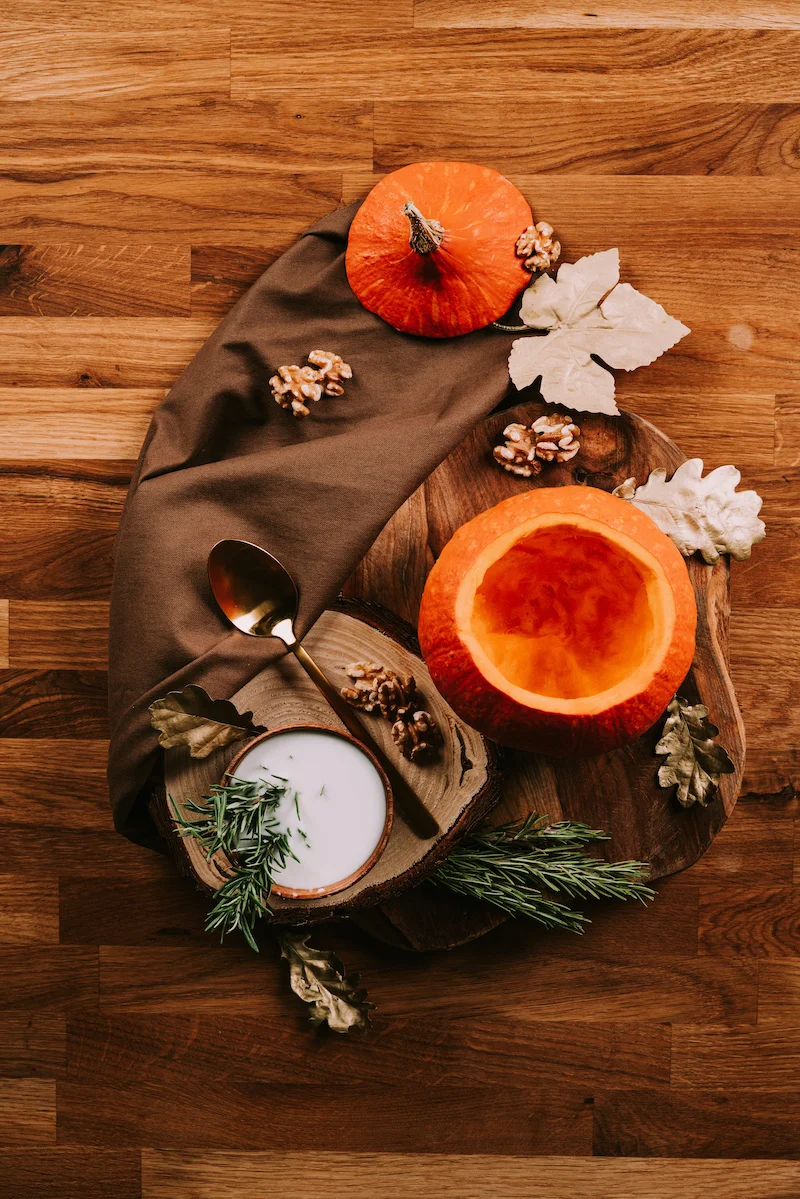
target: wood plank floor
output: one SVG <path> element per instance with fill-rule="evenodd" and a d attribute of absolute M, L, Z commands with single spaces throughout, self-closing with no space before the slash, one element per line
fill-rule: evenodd
<path fill-rule="evenodd" d="M 798 1199 L 800 1182 L 800 845 L 797 836 L 800 726 L 800 6 L 793 0 L 598 0 L 590 6 L 554 0 L 6 0 L 0 48 L 0 670 L 0 1199 L 345 1199 L 513 1199 Z M 560 234 L 567 258 L 618 244 L 625 277 L 691 326 L 692 336 L 644 371 L 618 379 L 618 396 L 712 466 L 733 460 L 763 496 L 769 539 L 733 571 L 732 664 L 750 743 L 744 795 L 732 819 L 701 863 L 662 885 L 651 909 L 601 907 L 583 939 L 507 925 L 473 946 L 425 959 L 401 956 L 342 926 L 317 933 L 364 975 L 379 1009 L 370 1038 L 310 1035 L 277 958 L 203 936 L 204 901 L 160 859 L 112 832 L 105 785 L 105 644 L 112 543 L 136 452 L 154 406 L 235 300 L 307 225 L 406 161 L 466 157 L 502 169 Z"/>

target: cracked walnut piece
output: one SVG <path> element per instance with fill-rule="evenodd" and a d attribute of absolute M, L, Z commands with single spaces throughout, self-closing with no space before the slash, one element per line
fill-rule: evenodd
<path fill-rule="evenodd" d="M 440 732 L 432 715 L 426 711 L 407 709 L 395 722 L 392 727 L 392 738 L 405 757 L 413 762 L 424 759 L 432 754 L 442 741 Z"/>
<path fill-rule="evenodd" d="M 391 737 L 405 757 L 414 762 L 427 758 L 443 741 L 433 715 L 416 706 L 421 700 L 413 675 L 400 675 L 376 662 L 363 662 L 349 665 L 346 670 L 354 686 L 341 688 L 341 695 L 354 706 L 366 712 L 380 711 L 381 715 L 392 722 Z"/>
<path fill-rule="evenodd" d="M 401 710 L 407 709 L 412 705 L 416 690 L 416 682 L 412 675 L 399 675 L 393 671 L 385 669 L 383 665 L 372 662 L 350 664 L 346 669 L 346 673 L 353 682 L 353 686 L 341 688 L 341 695 L 354 706 L 368 712 L 372 712 L 377 708 L 386 719 L 394 720 Z"/>
<path fill-rule="evenodd" d="M 542 468 L 541 461 L 552 461 L 567 462 L 577 454 L 580 448 L 579 436 L 581 430 L 567 416 L 560 414 L 550 414 L 538 418 L 530 427 L 520 424 L 511 424 L 506 427 L 503 434 L 506 439 L 506 445 L 494 447 L 493 455 L 496 462 L 506 470 L 519 476 L 528 478 L 539 474 Z"/>
<path fill-rule="evenodd" d="M 274 399 L 284 408 L 290 409 L 295 417 L 303 417 L 309 415 L 309 408 L 305 405 L 306 400 L 316 402 L 322 397 L 322 386 L 319 380 L 319 373 L 311 367 L 300 367 L 295 365 L 279 367 L 278 373 L 269 380 Z"/>
<path fill-rule="evenodd" d="M 553 238 L 553 229 L 547 222 L 538 222 L 526 229 L 519 237 L 516 244 L 516 252 L 517 256 L 525 259 L 524 267 L 531 272 L 549 269 L 559 258 L 561 251 L 561 245 L 559 241 Z"/>
<path fill-rule="evenodd" d="M 278 371 L 269 381 L 273 397 L 284 409 L 291 409 L 294 416 L 300 418 L 310 414 L 306 401 L 318 402 L 324 394 L 330 396 L 340 396 L 345 392 L 340 380 L 352 378 L 352 369 L 340 356 L 330 351 L 314 350 L 308 355 L 309 365 L 302 367 L 295 365 L 281 366 Z"/>
<path fill-rule="evenodd" d="M 352 369 L 340 356 L 332 352 L 321 350 L 314 350 L 308 356 L 309 363 L 318 369 L 319 378 L 323 383 L 324 394 L 331 396 L 341 396 L 345 390 L 341 385 L 341 380 L 348 380 L 352 378 Z"/>
<path fill-rule="evenodd" d="M 532 429 L 537 438 L 535 449 L 537 457 L 545 461 L 567 462 L 577 455 L 580 448 L 580 429 L 569 417 L 562 414 L 550 414 L 539 417 L 533 424 Z"/>

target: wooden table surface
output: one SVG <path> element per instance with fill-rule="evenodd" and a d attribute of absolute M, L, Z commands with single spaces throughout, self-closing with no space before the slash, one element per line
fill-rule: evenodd
<path fill-rule="evenodd" d="M 796 1198 L 800 1193 L 800 906 L 794 844 L 800 746 L 800 413 L 798 299 L 800 274 L 800 7 L 795 0 L 592 0 L 302 0 L 5 0 L 0 82 L 0 624 L 0 1197 L 19 1199 L 319 1199 L 478 1199 Z M 164 861 L 112 832 L 105 785 L 105 646 L 111 546 L 133 461 L 154 406 L 237 297 L 304 228 L 340 202 L 361 196 L 382 171 L 425 157 L 470 158 L 503 170 L 561 235 L 566 259 L 617 244 L 624 277 L 692 327 L 692 335 L 650 367 L 618 380 L 619 401 L 657 423 L 711 467 L 733 460 L 763 496 L 768 540 L 733 571 L 732 663 L 750 743 L 744 794 L 732 819 L 701 863 L 661 886 L 653 907 L 601 909 L 582 940 L 510 925 L 449 956 L 404 957 L 347 929 L 316 934 L 362 971 L 379 1010 L 369 1038 L 311 1035 L 274 952 L 219 945 L 202 933 L 205 903 Z"/>

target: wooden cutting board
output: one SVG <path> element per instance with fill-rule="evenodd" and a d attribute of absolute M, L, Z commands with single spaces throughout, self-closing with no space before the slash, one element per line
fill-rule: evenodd
<path fill-rule="evenodd" d="M 606 858 L 649 861 L 653 879 L 685 869 L 705 851 L 732 811 L 741 784 L 745 747 L 744 730 L 728 668 L 729 566 L 726 558 L 712 568 L 696 556 L 687 562 L 698 605 L 697 647 L 693 667 L 679 693 L 691 700 L 705 703 L 720 731 L 719 740 L 735 763 L 735 773 L 723 777 L 720 793 L 707 808 L 682 809 L 671 794 L 657 786 L 656 773 L 660 760 L 653 753 L 664 719 L 632 745 L 593 759 L 559 761 L 508 750 L 504 760 L 503 798 L 490 817 L 496 824 L 536 811 L 553 819 L 581 820 L 612 835 L 600 848 Z M 669 476 L 685 458 L 677 446 L 656 427 L 628 412 L 614 418 L 583 414 L 580 453 L 568 464 L 547 464 L 537 479 L 523 480 L 500 469 L 492 458 L 492 447 L 502 442 L 502 429 L 513 420 L 528 424 L 547 409 L 541 402 L 530 402 L 491 416 L 471 433 L 395 514 L 349 581 L 346 594 L 381 603 L 415 625 L 423 586 L 432 564 L 456 528 L 495 503 L 531 487 L 587 484 L 609 491 L 630 476 L 642 483 L 653 468 L 665 467 Z M 357 913 L 358 924 L 393 944 L 419 950 L 449 947 L 474 938 L 502 921 L 503 916 L 482 904 L 465 902 L 424 885 L 369 912 Z"/>
<path fill-rule="evenodd" d="M 436 690 L 419 655 L 414 630 L 385 609 L 357 600 L 344 600 L 334 609 L 324 612 L 304 640 L 306 648 L 336 686 L 350 685 L 345 668 L 352 662 L 375 661 L 402 675 L 413 674 L 425 707 L 432 714 L 444 740 L 439 752 L 427 763 L 409 763 L 392 743 L 390 723 L 378 714 L 362 715 L 372 734 L 438 820 L 439 836 L 424 842 L 414 835 L 396 811 L 386 849 L 368 874 L 337 894 L 308 900 L 288 900 L 273 896 L 269 903 L 281 923 L 303 923 L 327 919 L 408 891 L 428 873 L 472 824 L 486 816 L 499 801 L 501 778 L 496 747 L 460 720 Z M 218 782 L 243 743 L 235 743 L 202 760 L 191 758 L 186 747 L 167 749 L 164 762 L 164 789 L 157 792 L 150 809 L 173 847 L 179 868 L 211 893 L 223 883 L 228 860 L 221 854 L 208 861 L 196 840 L 174 838 L 169 808 L 173 805 L 185 813 L 187 799 L 197 800 Z M 314 724 L 343 729 L 340 721 L 291 653 L 264 669 L 232 697 L 239 711 L 253 711 L 256 722 L 270 730 L 298 724 Z"/>

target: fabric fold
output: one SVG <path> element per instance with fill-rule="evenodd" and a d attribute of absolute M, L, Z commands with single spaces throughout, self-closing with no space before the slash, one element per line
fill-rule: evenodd
<path fill-rule="evenodd" d="M 511 337 L 489 329 L 451 340 L 428 340 L 400 334 L 361 306 L 347 284 L 344 261 L 348 229 L 357 204 L 333 212 L 311 229 L 253 285 L 191 362 L 154 415 L 130 489 L 116 543 L 110 622 L 109 671 L 110 746 L 109 787 L 116 828 L 133 840 L 157 847 L 159 838 L 147 812 L 148 789 L 161 754 L 147 706 L 167 691 L 198 682 L 215 697 L 229 697 L 283 651 L 278 642 L 261 643 L 230 628 L 215 606 L 206 577 L 206 558 L 215 541 L 231 536 L 257 542 L 279 558 L 294 575 L 300 592 L 299 633 L 304 634 L 334 597 L 391 515 L 479 420 L 499 404 L 508 387 L 507 360 Z M 354 369 L 342 398 L 323 398 L 302 421 L 273 402 L 267 380 L 282 364 L 303 364 L 313 349 L 334 350 Z"/>

